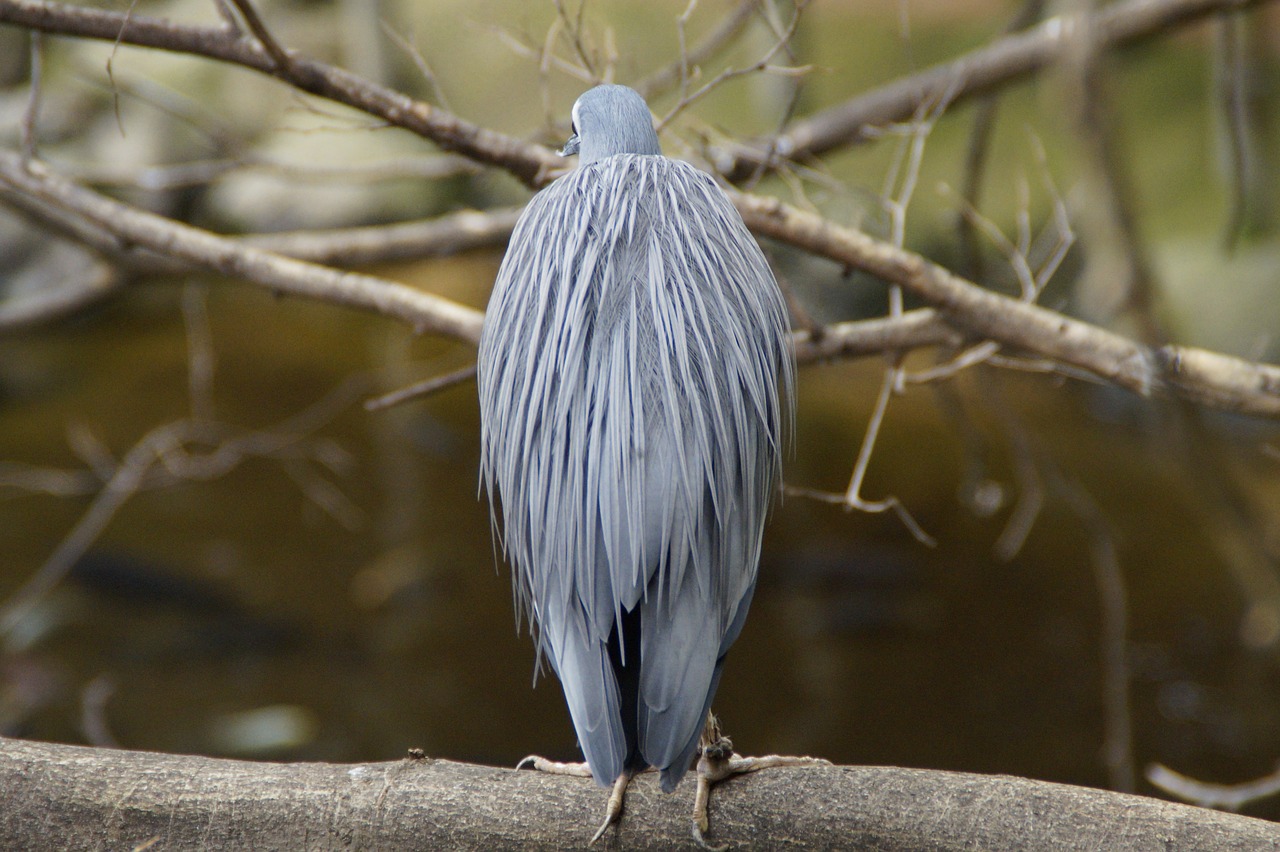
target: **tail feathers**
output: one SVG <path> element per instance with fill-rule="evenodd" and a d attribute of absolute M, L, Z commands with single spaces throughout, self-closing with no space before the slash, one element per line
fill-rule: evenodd
<path fill-rule="evenodd" d="M 659 602 L 655 596 L 642 603 L 642 658 L 638 707 L 638 747 L 647 763 L 663 771 L 663 789 L 672 790 L 685 773 L 701 732 L 718 679 L 720 654 L 718 637 L 708 629 L 708 620 L 713 617 L 697 592 L 695 580 L 689 576 L 680 593 Z"/>
<path fill-rule="evenodd" d="M 699 716 L 700 722 L 683 748 L 667 766 L 661 768 L 660 777 L 662 791 L 669 793 L 674 791 L 689 769 L 705 726 L 705 722 L 717 690 L 723 666 L 723 657 L 716 664 L 707 695 L 701 712 Z"/>
<path fill-rule="evenodd" d="M 551 655 L 561 682 L 580 745 L 597 785 L 608 788 L 624 771 L 627 748 L 621 717 L 619 689 L 605 644 L 593 638 L 583 615 L 573 612 L 558 642 L 552 641 Z"/>

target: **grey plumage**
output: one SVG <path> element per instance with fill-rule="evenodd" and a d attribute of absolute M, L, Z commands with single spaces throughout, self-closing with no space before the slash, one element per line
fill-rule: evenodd
<path fill-rule="evenodd" d="M 494 286 L 480 346 L 478 378 L 482 428 L 481 477 L 496 516 L 495 496 L 501 504 L 503 550 L 513 567 L 516 601 L 532 622 L 539 651 L 550 661 L 562 683 L 581 747 L 598 783 L 608 785 L 624 772 L 652 765 L 662 770 L 662 788 L 672 790 L 687 770 L 719 679 L 724 654 L 738 636 L 755 586 L 763 524 L 779 474 L 784 428 L 791 417 L 793 372 L 784 303 L 765 259 L 728 197 L 710 177 L 688 164 L 661 157 L 648 110 L 639 94 L 620 86 L 600 86 L 585 93 L 574 107 L 575 134 L 565 151 L 580 153 L 580 166 L 536 195 L 520 218 Z"/>

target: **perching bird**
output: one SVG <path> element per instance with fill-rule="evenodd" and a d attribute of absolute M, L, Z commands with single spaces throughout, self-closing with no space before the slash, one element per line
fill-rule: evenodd
<path fill-rule="evenodd" d="M 785 304 L 766 260 L 728 196 L 711 177 L 690 165 L 662 156 L 649 110 L 638 92 L 605 84 L 585 92 L 572 107 L 573 133 L 562 154 L 579 154 L 579 167 L 538 192 L 521 216 L 498 274 L 484 323 L 478 361 L 483 487 L 501 503 L 503 550 L 512 565 L 517 605 L 529 616 L 538 647 L 560 678 L 582 751 L 598 785 L 615 787 L 605 828 L 617 817 L 630 776 L 650 766 L 660 770 L 662 790 L 671 792 L 690 768 L 729 648 L 740 634 L 755 587 L 764 521 L 779 479 L 785 429 L 793 409 L 793 369 Z"/>

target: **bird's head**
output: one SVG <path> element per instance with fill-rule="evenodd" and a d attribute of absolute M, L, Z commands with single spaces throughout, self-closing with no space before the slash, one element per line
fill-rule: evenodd
<path fill-rule="evenodd" d="M 560 153 L 562 156 L 579 155 L 581 164 L 586 164 L 619 154 L 640 154 L 657 155 L 661 153 L 659 142 L 648 107 L 638 92 L 625 86 L 617 85 L 599 85 L 583 93 L 574 104 L 571 115 L 573 134 Z"/>

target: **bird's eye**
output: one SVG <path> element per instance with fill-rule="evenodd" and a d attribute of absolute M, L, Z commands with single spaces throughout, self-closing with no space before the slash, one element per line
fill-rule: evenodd
<path fill-rule="evenodd" d="M 578 133 L 575 121 L 571 121 L 571 135 L 577 135 Z"/>

